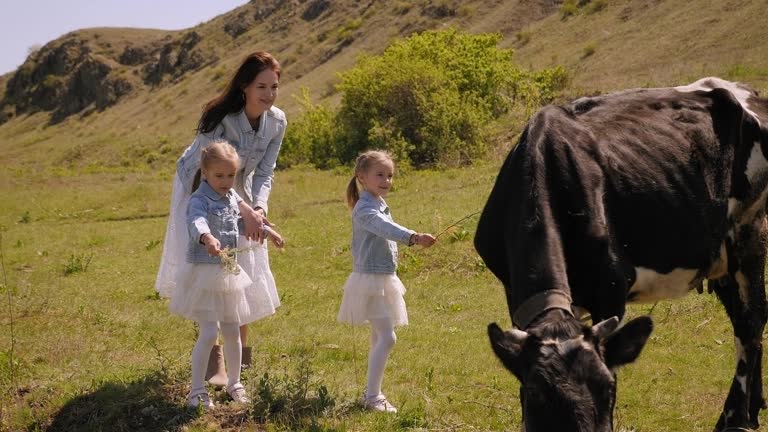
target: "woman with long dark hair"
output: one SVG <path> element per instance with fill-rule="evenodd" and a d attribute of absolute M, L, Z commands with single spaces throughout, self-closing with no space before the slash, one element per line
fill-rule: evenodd
<path fill-rule="evenodd" d="M 278 61 L 268 52 L 254 52 L 244 59 L 222 93 L 206 103 L 197 126 L 197 134 L 194 141 L 184 152 L 178 161 L 162 258 L 155 286 L 160 296 L 171 298 L 176 287 L 176 272 L 188 240 L 185 224 L 185 210 L 190 196 L 199 183 L 201 150 L 214 141 L 225 140 L 235 147 L 241 161 L 234 188 L 242 198 L 239 208 L 244 224 L 237 247 L 254 249 L 255 254 L 238 254 L 238 262 L 253 280 L 263 278 L 269 287 L 274 306 L 279 306 L 279 300 L 270 268 L 265 240 L 266 235 L 268 200 L 272 185 L 276 162 L 287 124 L 284 112 L 273 106 L 278 93 L 281 70 Z M 223 385 L 226 379 L 223 368 L 223 354 L 220 346 L 214 346 L 206 377 L 212 383 Z M 251 349 L 247 345 L 247 326 L 241 326 L 240 332 L 243 348 L 242 365 L 250 365 Z"/>

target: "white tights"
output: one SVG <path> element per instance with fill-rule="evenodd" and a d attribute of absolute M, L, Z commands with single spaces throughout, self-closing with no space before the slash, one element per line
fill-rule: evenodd
<path fill-rule="evenodd" d="M 371 331 L 371 347 L 369 355 L 368 368 L 368 377 L 366 397 L 371 398 L 380 394 L 383 377 L 388 357 L 397 339 L 397 337 L 394 331 L 394 326 L 391 319 L 388 318 L 370 319 Z"/>
<path fill-rule="evenodd" d="M 204 379 L 211 350 L 217 341 L 217 332 L 220 327 L 224 343 L 223 350 L 228 372 L 228 389 L 240 383 L 240 375 L 242 348 L 238 323 L 199 322 L 199 336 L 192 353 L 192 375 L 191 394 L 197 394 L 205 391 Z"/>

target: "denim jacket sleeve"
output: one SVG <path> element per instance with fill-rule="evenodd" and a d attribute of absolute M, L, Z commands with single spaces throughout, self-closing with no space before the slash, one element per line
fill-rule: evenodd
<path fill-rule="evenodd" d="M 279 123 L 279 132 L 270 141 L 262 159 L 257 166 L 253 178 L 252 195 L 253 193 L 253 207 L 261 207 L 265 212 L 268 211 L 268 200 L 272 185 L 277 158 L 280 150 L 287 126 L 287 122 L 284 116 L 278 117 Z"/>
<path fill-rule="evenodd" d="M 211 232 L 207 219 L 207 206 L 203 198 L 194 194 L 190 199 L 187 209 L 186 219 L 188 231 L 191 239 L 196 242 L 199 242 L 202 235 Z"/>
<path fill-rule="evenodd" d="M 376 235 L 390 240 L 399 242 L 408 245 L 411 237 L 416 232 L 400 225 L 389 219 L 376 208 L 365 206 L 355 210 L 353 217 L 357 220 L 362 228 Z"/>

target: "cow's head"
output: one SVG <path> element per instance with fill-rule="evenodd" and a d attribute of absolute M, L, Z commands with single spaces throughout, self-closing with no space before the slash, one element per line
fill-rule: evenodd
<path fill-rule="evenodd" d="M 541 322 L 525 331 L 517 330 L 503 331 L 494 323 L 489 325 L 488 330 L 493 350 L 507 369 L 511 371 L 521 383 L 520 393 L 523 415 L 523 431 L 528 432 L 559 431 L 564 432 L 608 432 L 613 430 L 612 420 L 616 389 L 616 368 L 632 362 L 638 357 L 652 330 L 652 320 L 648 317 L 636 318 L 617 330 L 619 320 L 615 317 L 601 322 L 591 327 L 582 325 L 577 319 L 571 317 L 553 322 Z"/>

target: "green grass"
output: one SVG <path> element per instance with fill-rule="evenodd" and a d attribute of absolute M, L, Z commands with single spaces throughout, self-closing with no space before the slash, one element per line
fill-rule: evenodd
<path fill-rule="evenodd" d="M 384 390 L 401 411 L 396 417 L 364 413 L 354 403 L 364 389 L 368 328 L 343 326 L 335 321 L 344 281 L 351 269 L 349 216 L 341 197 L 350 173 L 297 169 L 278 173 L 269 215 L 289 242 L 284 252 L 272 252 L 271 259 L 283 305 L 274 316 L 251 325 L 255 364 L 244 376 L 247 388 L 256 396 L 266 373 L 272 400 L 292 401 L 288 411 L 265 411 L 261 397 L 250 411 L 229 406 L 203 416 L 183 408 L 189 377 L 189 355 L 195 340 L 194 324 L 167 313 L 167 301 L 156 297 L 153 285 L 163 241 L 174 161 L 191 140 L 202 103 L 215 95 L 244 54 L 256 48 L 273 52 L 285 65 L 278 104 L 294 119 L 300 109 L 292 96 L 305 87 L 333 106 L 341 97 L 333 88 L 338 72 L 350 69 L 359 53 L 380 53 L 393 39 L 418 31 L 450 24 L 473 32 L 502 31 L 502 47 L 517 45 L 516 61 L 531 70 L 562 64 L 574 75 L 567 97 L 631 87 L 684 84 L 709 74 L 742 81 L 764 91 L 768 86 L 768 45 L 753 42 L 765 39 L 764 6 L 758 1 L 736 6 L 715 1 L 685 2 L 592 1 L 579 13 L 562 20 L 558 7 L 532 6 L 530 2 L 464 1 L 457 17 L 434 19 L 421 15 L 421 6 L 407 2 L 388 4 L 339 1 L 324 20 L 308 23 L 290 8 L 281 9 L 267 22 L 282 22 L 287 28 L 271 34 L 273 25 L 256 25 L 235 42 L 223 32 L 222 18 L 195 27 L 209 47 L 215 45 L 218 61 L 152 91 L 141 88 L 112 108 L 50 126 L 46 112 L 20 116 L 0 126 L 0 226 L 3 272 L 0 282 L 0 430 L 261 430 L 364 431 L 431 430 L 479 431 L 518 430 L 520 415 L 516 380 L 500 366 L 490 350 L 484 328 L 491 321 L 510 327 L 502 288 L 478 259 L 471 246 L 476 217 L 449 231 L 431 250 L 401 248 L 401 277 L 405 284 L 411 325 L 401 329 L 385 377 Z M 731 327 L 721 307 L 712 295 L 692 295 L 676 302 L 662 302 L 653 310 L 657 328 L 638 362 L 621 370 L 615 423 L 618 432 L 710 431 L 719 415 L 735 366 Z M 437 232 L 482 207 L 500 163 L 498 159 L 461 170 L 410 172 L 399 175 L 390 202 L 397 222 L 422 231 Z M 80 33 L 118 54 L 126 44 L 145 45 L 169 32 L 95 28 Z M 508 121 L 495 125 L 492 140 L 507 149 L 526 118 L 511 112 Z M 342 35 L 354 41 L 328 59 Z M 630 307 L 630 317 L 649 312 L 648 305 Z M 4 94 L 7 75 L 0 77 L 0 95 Z M 252 422 L 253 418 L 266 418 L 266 426 Z M 303 403 L 324 410 L 300 409 Z M 308 390 L 297 396 L 297 386 Z"/>
<path fill-rule="evenodd" d="M 402 412 L 392 417 L 362 412 L 355 402 L 363 390 L 366 372 L 368 328 L 342 325 L 335 321 L 343 283 L 351 268 L 349 218 L 342 195 L 350 173 L 301 170 L 278 172 L 269 215 L 288 240 L 285 251 L 272 251 L 271 258 L 283 304 L 276 315 L 251 325 L 254 365 L 243 377 L 256 402 L 252 411 L 227 405 L 222 393 L 215 396 L 223 408 L 202 416 L 183 408 L 188 386 L 190 352 L 196 337 L 193 323 L 167 313 L 167 301 L 156 298 L 153 288 L 164 233 L 171 180 L 167 174 L 87 175 L 34 180 L 28 185 L 7 170 L 2 172 L 0 191 L 8 204 L 1 208 L 3 266 L 7 280 L 0 291 L 0 382 L 2 389 L 0 430 L 238 430 L 243 421 L 246 430 L 263 430 L 253 418 L 266 419 L 266 430 L 361 431 L 424 430 L 515 430 L 520 420 L 516 380 L 502 368 L 490 350 L 485 330 L 489 321 L 510 327 L 502 288 L 476 257 L 471 245 L 476 219 L 471 218 L 443 235 L 433 249 L 402 248 L 401 277 L 405 284 L 411 325 L 401 329 L 385 375 L 384 390 Z M 661 302 L 653 312 L 657 327 L 640 361 L 621 370 L 616 417 L 617 431 L 704 431 L 713 428 L 735 367 L 731 328 L 721 307 L 712 295 L 691 295 L 678 302 Z M 398 176 L 389 201 L 396 220 L 415 229 L 436 233 L 481 207 L 496 175 L 497 161 L 462 170 L 408 172 Z M 281 411 L 269 412 L 258 394 L 293 403 Z M 92 257 L 85 270 L 66 273 L 73 257 Z M 630 307 L 631 317 L 649 312 L 650 305 Z M 272 393 L 261 391 L 266 374 Z"/>

